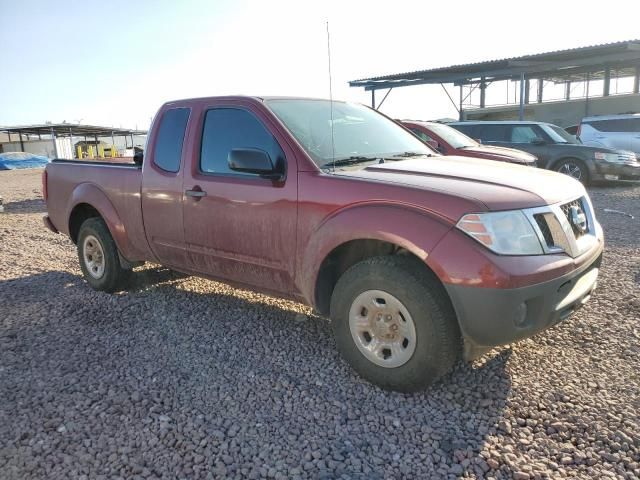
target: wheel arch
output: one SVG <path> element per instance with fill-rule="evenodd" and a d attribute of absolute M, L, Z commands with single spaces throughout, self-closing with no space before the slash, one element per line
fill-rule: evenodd
<path fill-rule="evenodd" d="M 441 219 L 437 219 L 422 212 L 399 206 L 379 205 L 349 209 L 325 222 L 312 236 L 302 253 L 300 261 L 304 297 L 322 314 L 328 314 L 331 297 L 334 288 L 341 275 L 353 265 L 368 258 L 389 255 L 404 255 L 412 258 L 434 277 L 438 278 L 426 263 L 429 253 L 452 227 Z"/>
<path fill-rule="evenodd" d="M 104 192 L 95 184 L 84 183 L 77 186 L 72 193 L 69 204 L 70 204 L 68 217 L 68 232 L 72 241 L 76 244 L 80 227 L 87 218 L 98 217 L 104 221 L 119 251 L 124 258 L 136 258 L 135 251 L 129 240 L 125 226 L 112 203 Z"/>

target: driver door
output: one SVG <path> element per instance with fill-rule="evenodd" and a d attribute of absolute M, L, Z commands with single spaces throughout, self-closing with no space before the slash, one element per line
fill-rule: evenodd
<path fill-rule="evenodd" d="M 186 251 L 191 270 L 210 276 L 281 293 L 292 293 L 295 261 L 297 219 L 297 174 L 294 154 L 275 130 L 267 114 L 240 102 L 206 104 L 200 113 L 199 126 L 195 130 L 200 137 L 193 142 L 191 169 L 184 174 L 184 227 Z M 273 180 L 250 173 L 239 173 L 230 169 L 228 163 L 229 151 L 239 148 L 259 149 L 267 152 L 274 161 L 278 157 L 286 163 L 286 177 L 281 180 Z M 199 192 L 196 197 L 188 192 Z"/>

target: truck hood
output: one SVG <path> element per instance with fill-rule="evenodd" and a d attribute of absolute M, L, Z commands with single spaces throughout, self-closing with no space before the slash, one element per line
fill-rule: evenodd
<path fill-rule="evenodd" d="M 537 207 L 577 198 L 586 193 L 581 183 L 565 175 L 541 169 L 495 161 L 456 156 L 440 156 L 438 157 L 421 157 L 378 164 L 355 170 L 341 171 L 340 174 L 375 181 L 390 182 L 468 199 L 485 206 L 489 210 L 502 210 Z"/>
<path fill-rule="evenodd" d="M 528 153 L 516 149 L 503 147 L 480 145 L 477 146 L 463 147 L 457 150 L 462 150 L 463 152 L 478 155 L 479 157 L 514 163 L 527 164 L 532 164 L 536 161 L 536 157 Z"/>

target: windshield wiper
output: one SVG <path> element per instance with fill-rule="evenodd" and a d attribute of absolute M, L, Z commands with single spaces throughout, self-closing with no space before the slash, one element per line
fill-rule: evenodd
<path fill-rule="evenodd" d="M 407 151 L 408 152 L 404 152 L 397 154 L 395 154 L 391 156 L 392 158 L 397 157 L 409 158 L 412 157 L 425 156 L 430 157 L 436 155 L 429 153 L 423 153 Z"/>
<path fill-rule="evenodd" d="M 333 166 L 333 165 L 338 166 L 342 166 L 349 165 L 371 161 L 375 161 L 381 158 L 377 156 L 360 156 L 356 155 L 345 158 L 342 158 L 337 160 L 329 161 L 322 166 L 326 167 Z"/>

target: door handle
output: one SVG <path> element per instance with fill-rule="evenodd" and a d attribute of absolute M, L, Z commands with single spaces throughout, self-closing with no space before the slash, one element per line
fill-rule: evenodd
<path fill-rule="evenodd" d="M 201 188 L 196 186 L 192 189 L 188 190 L 185 191 L 185 195 L 189 197 L 193 197 L 194 198 L 199 199 L 206 196 L 207 194 L 206 192 L 201 189 Z"/>

